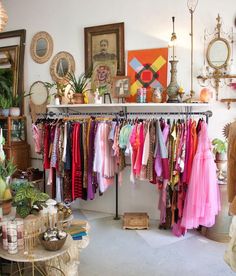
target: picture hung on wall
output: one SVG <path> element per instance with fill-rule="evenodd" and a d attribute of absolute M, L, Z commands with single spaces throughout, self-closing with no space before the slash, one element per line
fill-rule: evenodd
<path fill-rule="evenodd" d="M 117 76 L 113 78 L 112 87 L 112 94 L 114 98 L 126 98 L 130 96 L 130 77 L 124 76 Z"/>
<path fill-rule="evenodd" d="M 100 96 L 101 95 L 111 93 L 112 83 L 113 77 L 116 76 L 117 70 L 117 61 L 115 60 L 110 60 L 105 62 L 99 61 L 94 62 L 93 67 L 93 71 L 91 83 L 92 89 L 92 91 L 94 91 L 98 88 Z"/>
<path fill-rule="evenodd" d="M 168 53 L 168 48 L 155 48 L 157 49 L 152 49 L 136 50 L 128 51 L 128 55 L 127 74 L 130 78 L 131 81 L 130 86 L 130 97 L 125 100 L 132 102 L 136 102 L 137 94 L 137 90 L 140 88 L 146 88 L 147 92 L 146 102 L 152 102 L 152 90 L 157 88 L 161 91 L 165 90 L 167 86 L 167 75 Z"/>
<path fill-rule="evenodd" d="M 85 53 L 85 69 L 86 73 L 91 67 L 94 67 L 95 62 L 117 61 L 117 75 L 125 75 L 124 48 L 124 22 L 119 23 L 88 27 L 84 28 Z"/>

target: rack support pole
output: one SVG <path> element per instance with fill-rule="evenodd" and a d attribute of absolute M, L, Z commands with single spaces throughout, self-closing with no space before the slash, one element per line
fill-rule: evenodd
<path fill-rule="evenodd" d="M 116 172 L 115 176 L 115 180 L 116 192 L 115 207 L 115 215 L 114 220 L 120 220 L 120 218 L 118 214 L 118 185 L 119 185 L 118 181 L 119 183 L 118 179 L 118 175 Z"/>

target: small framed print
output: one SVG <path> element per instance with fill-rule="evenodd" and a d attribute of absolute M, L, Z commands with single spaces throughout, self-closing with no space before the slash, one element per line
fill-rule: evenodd
<path fill-rule="evenodd" d="M 130 77 L 126 76 L 117 76 L 113 78 L 112 91 L 113 97 L 116 98 L 125 98 L 130 96 Z"/>

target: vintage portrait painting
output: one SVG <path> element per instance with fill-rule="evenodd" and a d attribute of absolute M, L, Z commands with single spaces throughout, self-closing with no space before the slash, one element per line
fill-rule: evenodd
<path fill-rule="evenodd" d="M 84 29 L 85 41 L 85 71 L 87 72 L 91 67 L 94 68 L 94 63 L 99 62 L 116 61 L 117 65 L 117 75 L 124 75 L 125 71 L 124 52 L 124 23 L 117 23 L 115 24 L 111 24 L 91 27 L 87 27 Z"/>

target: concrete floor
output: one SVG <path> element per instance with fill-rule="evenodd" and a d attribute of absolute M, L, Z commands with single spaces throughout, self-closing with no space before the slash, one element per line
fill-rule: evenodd
<path fill-rule="evenodd" d="M 88 247 L 81 252 L 80 269 L 79 276 L 173 276 L 189 276 L 222 276 L 235 275 L 223 260 L 226 244 L 218 243 L 207 239 L 194 231 L 181 238 L 174 237 L 169 231 L 157 229 L 157 221 L 151 221 L 151 225 L 150 230 L 122 230 L 122 220 L 118 221 L 114 221 L 112 215 L 88 211 L 75 212 L 75 217 L 82 218 L 88 220 L 91 227 L 89 234 L 90 238 L 90 243 Z"/>

